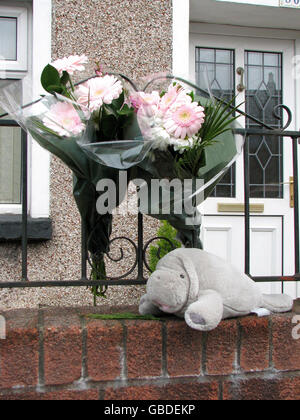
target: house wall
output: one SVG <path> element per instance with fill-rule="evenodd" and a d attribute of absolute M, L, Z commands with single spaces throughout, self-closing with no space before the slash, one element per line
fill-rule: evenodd
<path fill-rule="evenodd" d="M 53 0 L 52 60 L 73 54 L 87 54 L 90 58 L 90 64 L 80 78 L 91 75 L 94 69 L 94 61 L 98 60 L 108 69 L 122 72 L 135 80 L 143 76 L 163 71 L 170 71 L 172 67 L 172 0 L 113 0 Z M 72 174 L 58 159 L 51 157 L 51 215 L 54 233 L 52 241 L 29 246 L 28 270 L 29 279 L 33 281 L 48 280 L 75 280 L 80 278 L 80 218 L 72 197 Z M 90 293 L 84 288 L 78 289 L 65 289 L 13 291 L 0 291 L 0 308 L 24 307 L 42 305 L 79 305 L 92 303 Z M 21 249 L 18 244 L 10 245 L 0 245 L 0 278 L 4 281 L 16 280 L 20 278 Z M 108 303 L 135 303 L 143 291 L 139 288 L 111 288 L 108 294 Z M 128 236 L 136 240 L 136 217 L 119 217 L 115 219 L 114 236 Z M 124 243 L 125 262 L 119 263 L 118 267 L 109 266 L 110 271 L 115 275 L 124 271 L 133 261 L 132 250 Z M 145 225 L 145 239 L 155 236 L 158 225 L 156 221 L 147 218 Z"/>

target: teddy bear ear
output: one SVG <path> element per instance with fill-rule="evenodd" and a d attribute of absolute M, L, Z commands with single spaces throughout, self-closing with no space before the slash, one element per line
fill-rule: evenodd
<path fill-rule="evenodd" d="M 184 253 L 184 249 L 182 249 L 180 253 L 178 251 L 177 255 L 177 259 L 178 257 L 182 266 L 184 267 L 185 271 L 188 276 L 190 283 L 190 295 L 196 296 L 199 292 L 199 281 L 198 274 L 197 274 L 195 266 L 192 260 Z"/>

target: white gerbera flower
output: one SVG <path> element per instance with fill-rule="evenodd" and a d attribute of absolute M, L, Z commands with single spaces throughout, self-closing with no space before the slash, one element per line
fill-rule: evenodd
<path fill-rule="evenodd" d="M 72 55 L 72 56 L 59 59 L 52 63 L 52 67 L 53 65 L 58 71 L 61 74 L 65 71 L 69 73 L 71 75 L 73 75 L 75 71 L 82 71 L 86 70 L 84 64 L 88 63 L 88 59 L 87 56 L 83 55 L 79 56 L 80 55 Z"/>
<path fill-rule="evenodd" d="M 174 137 L 173 136 L 170 140 L 170 143 L 173 147 L 175 151 L 177 151 L 182 154 L 188 149 L 194 147 L 197 142 L 201 143 L 201 139 L 199 140 L 197 136 L 192 136 L 194 137 L 183 139 L 178 139 Z"/>
<path fill-rule="evenodd" d="M 110 75 L 106 75 L 103 77 L 96 77 L 81 85 L 80 85 L 75 93 L 78 99 L 78 103 L 85 106 L 89 108 L 92 112 L 98 110 L 104 104 L 111 104 L 114 100 L 119 98 L 123 90 L 122 83 L 115 77 Z"/>
<path fill-rule="evenodd" d="M 157 149 L 162 151 L 166 151 L 168 148 L 170 144 L 171 139 L 170 136 L 164 128 L 159 126 L 157 126 L 152 129 L 152 138 L 154 141 L 153 149 Z"/>

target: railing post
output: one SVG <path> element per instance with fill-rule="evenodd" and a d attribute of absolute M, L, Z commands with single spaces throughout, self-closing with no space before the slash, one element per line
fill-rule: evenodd
<path fill-rule="evenodd" d="M 144 247 L 143 228 L 143 215 L 140 211 L 138 214 L 138 280 L 143 280 L 144 278 L 144 258 L 143 251 Z"/>
<path fill-rule="evenodd" d="M 245 139 L 244 156 L 244 181 L 245 203 L 245 273 L 250 276 L 250 181 L 249 158 L 249 137 L 247 134 Z"/>
<path fill-rule="evenodd" d="M 82 280 L 87 280 L 87 234 L 86 225 L 83 219 L 82 218 L 81 225 L 81 276 Z"/>
<path fill-rule="evenodd" d="M 27 134 L 23 129 L 21 132 L 21 145 L 22 167 L 22 194 L 21 192 L 22 198 L 22 281 L 28 281 L 28 269 L 27 265 L 28 259 L 28 206 L 28 163 Z"/>

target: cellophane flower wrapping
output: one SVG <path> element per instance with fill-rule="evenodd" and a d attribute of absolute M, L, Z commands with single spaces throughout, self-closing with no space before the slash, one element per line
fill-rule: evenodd
<path fill-rule="evenodd" d="M 108 253 L 112 226 L 112 213 L 100 214 L 97 208 L 97 201 L 103 192 L 96 191 L 98 182 L 104 179 L 113 180 L 117 188 L 115 206 L 119 206 L 124 197 L 119 194 L 119 170 L 127 171 L 127 183 L 139 179 L 140 211 L 161 220 L 167 220 L 178 232 L 178 236 L 185 246 L 200 246 L 200 236 L 201 216 L 197 208 L 211 193 L 219 180 L 234 162 L 242 149 L 242 142 L 235 137 L 231 129 L 221 130 L 224 125 L 234 123 L 230 108 L 220 106 L 207 95 L 195 95 L 194 91 L 177 80 L 170 78 L 161 78 L 165 88 L 158 87 L 148 93 L 146 89 L 138 90 L 133 83 L 129 89 L 124 80 L 109 74 L 103 75 L 100 71 L 92 78 L 74 87 L 69 74 L 81 69 L 85 61 L 84 57 L 73 56 L 69 61 L 56 62 L 56 66 L 48 66 L 41 77 L 43 85 L 49 85 L 49 94 L 29 106 L 23 107 L 17 100 L 22 86 L 20 82 L 7 83 L 0 91 L 0 105 L 44 148 L 59 158 L 72 170 L 74 177 L 74 197 L 86 228 L 88 249 L 93 266 L 92 275 L 93 280 L 102 280 L 106 278 L 104 255 Z M 211 132 L 205 130 L 214 110 L 218 120 L 222 122 L 211 141 L 206 140 Z M 152 192 L 156 181 L 160 181 L 160 194 L 155 196 Z M 189 162 L 188 157 L 198 151 L 197 163 Z M 105 291 L 101 288 L 99 295 L 104 295 Z M 148 92 L 151 83 L 147 83 Z M 97 287 L 93 293 L 99 292 Z"/>

